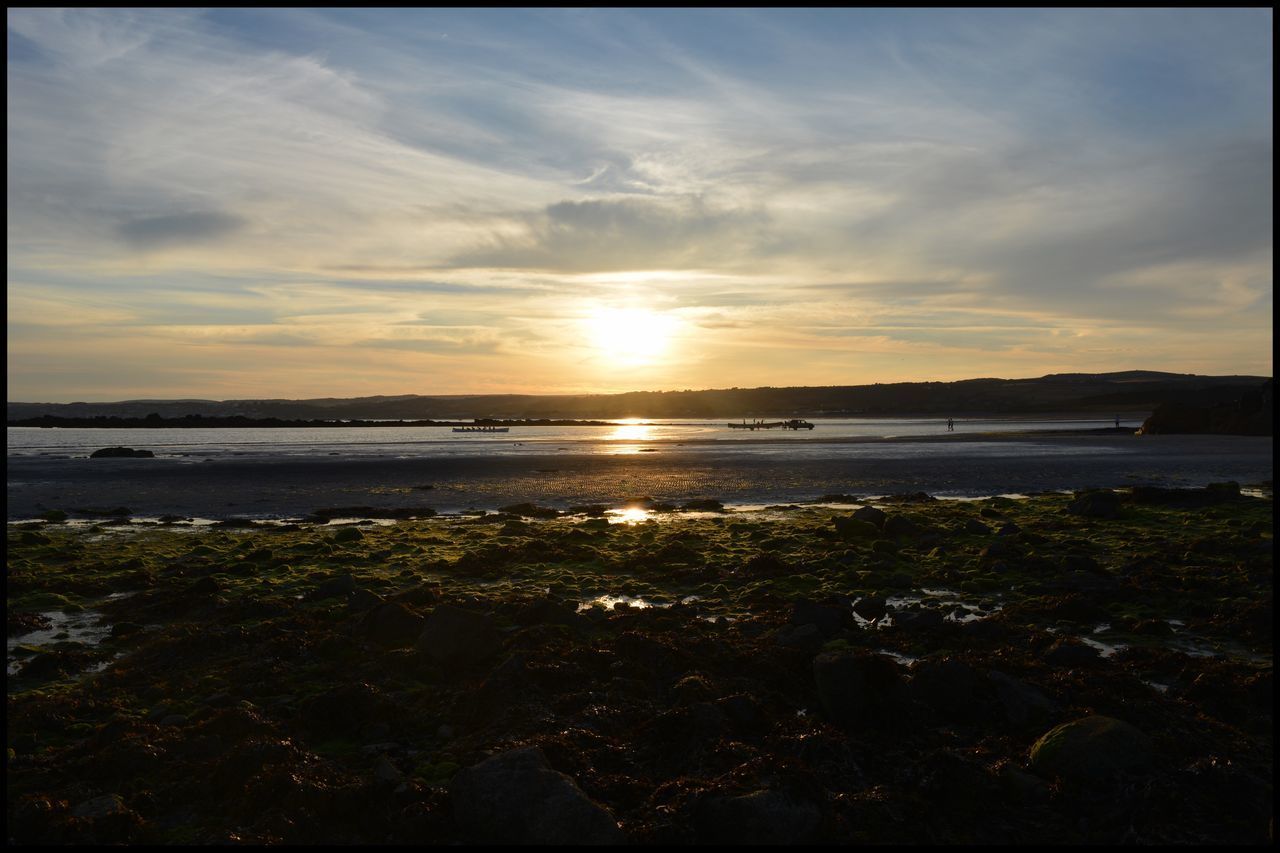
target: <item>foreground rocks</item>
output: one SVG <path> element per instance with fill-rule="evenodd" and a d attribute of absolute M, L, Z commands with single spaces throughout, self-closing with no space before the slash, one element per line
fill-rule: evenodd
<path fill-rule="evenodd" d="M 569 777 L 550 768 L 540 749 L 533 747 L 503 753 L 457 773 L 450 784 L 450 796 L 455 818 L 464 831 L 480 843 L 520 843 L 546 845 L 591 845 L 624 843 L 625 839 L 609 812 L 590 800 Z"/>
<path fill-rule="evenodd" d="M 509 514 L 363 525 L 96 533 L 55 522 L 9 532 L 8 622 L 19 647 L 8 696 L 8 833 L 16 844 L 507 844 L 802 844 L 1267 843 L 1273 790 L 1270 503 L 1225 487 L 1209 495 L 1122 491 L 1114 518 L 1070 512 L 1075 495 L 963 505 L 914 497 L 888 505 L 880 526 L 841 529 L 849 507 L 789 511 L 783 521 L 730 512 L 652 524 L 611 525 L 592 513 L 514 523 Z M 34 631 L 76 620 L 96 631 L 36 642 Z"/>

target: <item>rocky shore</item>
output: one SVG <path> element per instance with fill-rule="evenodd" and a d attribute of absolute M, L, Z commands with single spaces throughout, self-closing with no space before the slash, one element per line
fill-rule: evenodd
<path fill-rule="evenodd" d="M 1273 799 L 1273 503 L 1224 484 L 1200 490 L 1143 489 L 942 502 L 920 493 L 834 506 L 778 506 L 755 512 L 725 512 L 714 499 L 673 507 L 639 500 L 624 508 L 511 506 L 502 512 L 349 520 L 356 508 L 319 509 L 290 523 L 134 523 L 122 515 L 84 524 L 57 517 L 8 527 L 7 831 L 10 843 L 1234 843 L 1270 843 Z"/>

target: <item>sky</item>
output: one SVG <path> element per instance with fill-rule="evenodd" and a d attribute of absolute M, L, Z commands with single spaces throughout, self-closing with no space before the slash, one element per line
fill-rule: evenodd
<path fill-rule="evenodd" d="M 74 9 L 8 9 L 8 400 L 28 401 L 349 397 L 386 394 L 574 393 L 945 380 L 1142 369 L 1188 373 L 1272 375 L 1272 9 L 1232 9 Z"/>

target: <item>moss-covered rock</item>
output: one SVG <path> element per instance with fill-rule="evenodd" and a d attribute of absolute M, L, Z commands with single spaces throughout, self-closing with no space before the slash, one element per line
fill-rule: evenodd
<path fill-rule="evenodd" d="M 1155 752 L 1150 740 L 1142 731 L 1124 721 L 1101 715 L 1092 715 L 1057 726 L 1039 738 L 1029 752 L 1029 767 L 1041 776 L 1056 776 L 1081 784 L 1100 783 L 1117 772 L 1136 773 L 1150 769 L 1155 764 Z"/>

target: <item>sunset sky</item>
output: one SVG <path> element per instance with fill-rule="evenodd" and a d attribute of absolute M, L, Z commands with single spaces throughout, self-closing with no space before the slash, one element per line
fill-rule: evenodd
<path fill-rule="evenodd" d="M 8 10 L 8 399 L 24 401 L 594 392 L 772 385 L 824 385 L 1137 369 L 1272 374 L 1272 10 L 842 10 L 395 10 Z"/>

